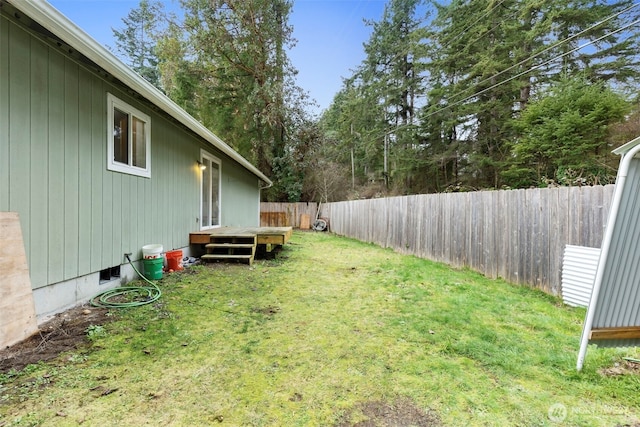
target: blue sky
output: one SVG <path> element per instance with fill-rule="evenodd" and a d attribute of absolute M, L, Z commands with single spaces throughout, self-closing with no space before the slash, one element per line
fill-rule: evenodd
<path fill-rule="evenodd" d="M 351 76 L 351 70 L 355 69 L 364 58 L 362 44 L 368 40 L 372 29 L 364 24 L 363 19 L 380 20 L 386 0 L 294 0 L 290 23 L 294 29 L 294 38 L 298 40 L 296 45 L 289 53 L 290 59 L 299 72 L 297 79 L 298 85 L 308 92 L 319 104 L 318 113 L 329 106 L 335 94 L 341 87 L 343 78 Z M 107 46 L 115 46 L 111 28 L 123 28 L 122 18 L 126 16 L 130 10 L 138 6 L 140 0 L 49 0 L 52 5 L 100 43 Z M 162 0 L 169 7 L 177 7 L 177 0 Z"/>

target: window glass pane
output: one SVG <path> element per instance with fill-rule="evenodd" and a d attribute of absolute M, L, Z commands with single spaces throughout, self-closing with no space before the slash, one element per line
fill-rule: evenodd
<path fill-rule="evenodd" d="M 219 218 L 219 168 L 217 163 L 210 162 L 211 170 L 211 218 L 211 225 L 220 225 Z"/>
<path fill-rule="evenodd" d="M 203 156 L 202 163 L 204 167 L 202 171 L 202 210 L 201 214 L 202 222 L 201 226 L 204 228 L 220 225 L 220 197 L 219 193 L 220 171 L 219 164 L 215 162 L 210 158 Z"/>
<path fill-rule="evenodd" d="M 132 165 L 138 167 L 142 168 L 146 168 L 146 149 L 145 126 L 145 122 L 141 120 L 136 117 L 133 117 L 133 133 L 132 140 L 133 138 L 132 157 Z"/>
<path fill-rule="evenodd" d="M 114 107 L 113 118 L 114 116 L 113 131 L 113 145 L 114 161 L 127 164 L 129 163 L 128 148 L 128 114 L 115 108 Z"/>
<path fill-rule="evenodd" d="M 211 222 L 210 208 L 211 204 L 210 200 L 211 168 L 211 163 L 207 158 L 203 158 L 202 162 L 205 167 L 202 171 L 202 211 L 201 216 L 202 220 L 201 227 L 208 227 L 212 225 Z"/>
<path fill-rule="evenodd" d="M 107 170 L 148 178 L 151 177 L 150 139 L 151 135 L 151 118 L 143 112 L 115 97 L 111 93 L 107 93 L 107 128 Z"/>

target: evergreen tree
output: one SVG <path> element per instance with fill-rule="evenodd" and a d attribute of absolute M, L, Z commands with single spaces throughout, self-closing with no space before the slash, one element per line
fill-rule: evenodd
<path fill-rule="evenodd" d="M 422 0 L 391 0 L 385 7 L 381 21 L 368 23 L 373 29 L 370 38 L 364 46 L 366 57 L 353 76 L 345 81 L 345 89 L 334 99 L 334 106 L 330 114 L 335 116 L 331 120 L 336 126 L 351 163 L 352 183 L 356 175 L 365 181 L 383 181 L 387 187 L 392 177 L 403 193 L 406 187 L 411 185 L 411 177 L 414 173 L 415 145 L 413 130 L 417 110 L 416 103 L 423 94 L 421 81 L 423 77 L 425 55 L 424 34 L 424 16 L 419 16 L 424 8 Z"/>
<path fill-rule="evenodd" d="M 261 170 L 270 173 L 271 165 L 269 152 L 272 145 L 281 145 L 283 124 L 283 92 L 282 77 L 284 73 L 282 57 L 285 37 L 290 37 L 290 29 L 281 25 L 290 8 L 290 4 L 280 1 L 259 0 L 247 2 L 237 0 L 217 1 L 188 0 L 183 3 L 187 11 L 185 23 L 199 66 L 207 69 L 208 80 L 201 83 L 206 91 L 209 104 L 207 108 L 211 113 L 212 126 L 239 149 L 256 161 Z M 228 121 L 234 116 L 240 119 Z"/>
<path fill-rule="evenodd" d="M 531 102 L 528 107 L 515 122 L 522 136 L 516 140 L 513 150 L 515 156 L 514 163 L 505 174 L 514 185 L 519 187 L 545 185 L 552 181 L 563 185 L 600 184 L 612 182 L 615 177 L 615 168 L 610 168 L 611 148 L 607 141 L 607 134 L 610 126 L 624 119 L 629 107 L 624 99 L 601 82 L 592 83 L 583 77 L 565 78 Z"/>
<path fill-rule="evenodd" d="M 468 162 L 463 169 L 456 167 L 457 177 L 462 184 L 473 188 L 500 187 L 504 184 L 502 171 L 508 168 L 514 158 L 510 150 L 510 141 L 517 139 L 519 130 L 513 127 L 513 119 L 527 109 L 530 97 L 559 79 L 562 72 L 583 72 L 591 81 L 614 80 L 618 83 L 638 80 L 637 42 L 637 32 L 622 34 L 615 31 L 623 28 L 631 14 L 630 1 L 607 2 L 602 0 L 560 2 L 547 0 L 456 0 L 445 6 L 438 6 L 438 15 L 432 26 L 433 57 L 429 67 L 429 102 L 422 115 L 422 130 L 430 146 L 457 167 L 461 161 Z M 580 50 L 576 47 L 592 42 L 594 47 Z M 447 155 L 454 146 L 458 153 L 454 158 Z"/>
<path fill-rule="evenodd" d="M 160 1 L 140 0 L 138 8 L 132 9 L 126 17 L 122 19 L 124 26 L 121 30 L 111 28 L 115 38 L 117 54 L 122 58 L 125 63 L 153 85 L 160 88 L 160 77 L 158 67 L 158 59 L 155 48 L 163 13 L 163 5 Z"/>
<path fill-rule="evenodd" d="M 290 154 L 297 142 L 293 139 L 306 98 L 293 79 L 295 72 L 287 57 L 286 50 L 293 45 L 292 30 L 287 21 L 292 6 L 289 0 L 254 0 L 249 2 L 238 0 L 183 0 L 185 11 L 186 44 L 191 47 L 192 57 L 186 57 L 198 69 L 201 76 L 197 84 L 198 92 L 202 98 L 197 107 L 206 123 L 242 154 L 251 160 L 276 183 L 269 193 L 269 198 L 291 200 L 299 197 L 302 187 L 296 180 L 296 167 Z M 193 81 L 194 72 L 189 72 L 187 82 Z"/>
<path fill-rule="evenodd" d="M 638 25 L 631 22 L 638 19 L 638 12 L 634 9 L 637 5 L 631 0 L 571 0 L 561 7 L 553 7 L 548 13 L 547 17 L 551 22 L 551 36 L 558 41 L 569 40 L 561 44 L 554 54 L 562 55 L 561 60 L 554 62 L 552 69 L 556 76 L 579 72 L 592 81 L 599 80 L 612 81 L 617 84 L 637 81 L 639 76 L 638 63 Z M 590 48 L 578 49 L 582 44 L 592 43 Z"/>
<path fill-rule="evenodd" d="M 501 187 L 501 172 L 510 156 L 506 143 L 515 135 L 510 123 L 517 110 L 526 105 L 531 91 L 531 76 L 528 72 L 517 78 L 523 68 L 528 66 L 527 57 L 542 44 L 539 34 L 538 12 L 526 7 L 523 1 L 511 0 L 496 1 L 490 0 L 469 1 L 461 0 L 439 8 L 438 16 L 433 25 L 434 60 L 430 64 L 431 101 L 424 113 L 424 125 L 432 140 L 432 144 L 441 151 L 451 164 L 448 168 L 456 171 L 455 184 L 448 177 L 443 177 L 448 186 L 457 185 L 473 188 Z M 442 128 L 441 143 L 433 139 L 437 136 L 433 131 Z M 452 149 L 456 149 L 455 156 L 448 155 Z M 464 169 L 459 167 L 464 163 Z"/>
<path fill-rule="evenodd" d="M 159 36 L 156 51 L 158 55 L 161 86 L 170 98 L 207 127 L 211 128 L 209 117 L 204 107 L 204 98 L 200 89 L 205 78 L 206 72 L 205 64 L 198 64 L 189 53 L 193 50 L 188 40 L 184 38 L 182 28 L 175 22 L 170 22 L 166 30 Z"/>

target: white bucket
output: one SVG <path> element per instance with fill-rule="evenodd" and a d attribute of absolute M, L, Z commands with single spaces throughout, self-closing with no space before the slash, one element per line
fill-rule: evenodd
<path fill-rule="evenodd" d="M 150 244 L 142 247 L 143 257 L 143 259 L 152 259 L 159 258 L 162 256 L 163 246 L 160 244 Z"/>

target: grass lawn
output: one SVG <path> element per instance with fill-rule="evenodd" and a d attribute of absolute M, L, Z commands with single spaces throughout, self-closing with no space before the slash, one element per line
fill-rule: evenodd
<path fill-rule="evenodd" d="M 447 426 L 616 426 L 640 422 L 640 374 L 626 368 L 622 356 L 640 358 L 638 349 L 589 349 L 584 370 L 577 374 L 575 365 L 584 310 L 564 307 L 560 300 L 531 289 L 489 279 L 468 270 L 461 270 L 324 233 L 296 233 L 276 259 L 255 262 L 253 266 L 229 264 L 202 265 L 166 277 L 159 284 L 164 294 L 157 303 L 138 308 L 115 310 L 116 321 L 90 328 L 91 348 L 63 355 L 54 362 L 32 365 L 18 373 L 0 374 L 0 426 L 205 426 L 210 425 L 251 426 L 384 426 L 388 425 Z"/>

